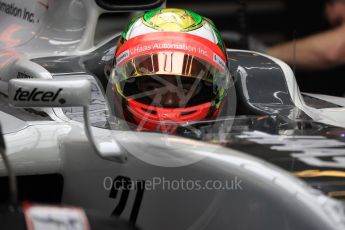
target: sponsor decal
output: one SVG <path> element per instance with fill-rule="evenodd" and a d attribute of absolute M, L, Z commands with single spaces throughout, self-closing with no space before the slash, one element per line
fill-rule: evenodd
<path fill-rule="evenodd" d="M 129 56 L 129 51 L 128 50 L 124 52 L 119 55 L 116 59 L 116 63 L 119 64 L 124 60 L 128 58 Z"/>
<path fill-rule="evenodd" d="M 26 21 L 30 23 L 34 23 L 35 21 L 35 15 L 32 11 L 31 13 L 27 8 L 22 8 L 13 3 L 9 3 L 4 1 L 0 1 L 0 12 L 1 12 L 14 17 L 19 18 Z"/>
<path fill-rule="evenodd" d="M 21 89 L 23 88 L 18 88 L 16 91 L 14 98 L 14 101 L 36 101 L 49 102 L 53 102 L 56 100 L 63 89 L 61 88 L 59 88 L 56 92 L 50 91 L 46 91 L 38 90 L 38 88 L 34 88 L 32 91 L 26 90 Z M 66 103 L 65 99 L 61 98 L 57 101 L 61 104 L 65 104 Z"/>
<path fill-rule="evenodd" d="M 90 228 L 85 212 L 81 208 L 63 207 L 44 206 L 38 205 L 31 205 L 25 202 L 24 207 L 24 214 L 28 230 L 53 230 L 57 229 L 62 230 L 72 230 L 70 229 L 79 230 L 89 230 Z"/>
<path fill-rule="evenodd" d="M 181 51 L 198 57 L 202 59 L 212 63 L 217 67 L 223 70 L 225 69 L 225 62 L 216 54 L 209 50 L 204 47 L 197 46 L 191 45 L 184 43 L 168 43 L 163 41 L 161 42 L 154 42 L 150 44 L 141 44 L 125 51 L 118 55 L 116 59 L 117 64 L 120 64 L 126 60 L 142 55 L 147 54 L 151 52 L 168 51 L 168 52 Z M 212 52 L 214 57 L 212 59 Z"/>
<path fill-rule="evenodd" d="M 226 58 L 218 46 L 214 43 L 208 40 L 194 35 L 188 34 L 184 34 L 184 36 L 176 36 L 175 32 L 170 33 L 166 32 L 162 34 L 158 32 L 151 34 L 146 34 L 135 37 L 129 40 L 121 46 L 116 55 L 117 64 L 121 64 L 128 60 L 132 59 L 136 57 L 155 52 L 165 51 L 166 52 L 182 52 L 191 55 L 195 56 L 210 63 L 211 63 L 219 69 L 224 70 L 226 66 L 225 63 Z"/>
<path fill-rule="evenodd" d="M 241 138 L 263 145 L 270 145 L 270 149 L 278 151 L 286 151 L 291 152 L 291 156 L 310 166 L 325 167 L 341 168 L 345 168 L 345 143 L 338 140 L 333 139 L 329 139 L 325 137 L 321 136 L 291 136 L 273 135 L 265 133 L 258 131 L 252 132 L 244 132 L 236 137 Z M 331 158 L 331 160 L 327 159 Z"/>
<path fill-rule="evenodd" d="M 213 58 L 214 62 L 219 63 L 217 64 L 223 68 L 221 69 L 225 69 L 226 68 L 226 64 L 225 63 L 218 55 L 214 53 L 213 56 Z"/>
<path fill-rule="evenodd" d="M 0 12 L 2 12 L 8 15 L 10 15 L 16 17 L 22 17 L 23 10 L 19 7 L 17 6 L 13 3 L 8 3 L 1 1 L 0 2 Z"/>
<path fill-rule="evenodd" d="M 113 216 L 120 216 L 128 205 L 128 201 L 129 195 L 132 191 L 136 192 L 135 199 L 132 207 L 131 207 L 129 220 L 133 225 L 136 222 L 139 212 L 143 197 L 144 194 L 145 182 L 144 180 L 140 180 L 135 182 L 136 183 L 134 189 L 134 190 L 129 187 L 132 183 L 133 179 L 123 176 L 118 176 L 113 179 L 112 184 L 110 192 L 109 197 L 113 199 L 117 199 L 119 200 L 117 205 L 114 209 L 112 213 Z M 121 195 L 118 199 L 118 195 L 121 191 Z"/>
<path fill-rule="evenodd" d="M 31 77 L 31 76 L 21 72 L 18 72 L 17 77 L 17 79 L 29 79 L 34 77 Z"/>

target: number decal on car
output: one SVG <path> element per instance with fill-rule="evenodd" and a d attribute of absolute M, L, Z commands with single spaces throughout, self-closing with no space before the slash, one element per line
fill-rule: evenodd
<path fill-rule="evenodd" d="M 112 187 L 110 191 L 109 197 L 115 199 L 117 198 L 119 193 L 121 192 L 120 198 L 118 203 L 116 207 L 114 209 L 112 213 L 112 215 L 116 216 L 120 216 L 123 212 L 126 207 L 131 190 L 132 191 L 136 192 L 134 202 L 132 207 L 131 208 L 129 220 L 131 223 L 135 223 L 137 219 L 139 212 L 145 189 L 145 182 L 144 180 L 134 181 L 132 180 L 128 177 L 121 176 L 117 176 L 113 181 Z"/>

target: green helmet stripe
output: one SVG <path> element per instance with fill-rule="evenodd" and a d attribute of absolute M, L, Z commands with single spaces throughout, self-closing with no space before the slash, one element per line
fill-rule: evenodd
<path fill-rule="evenodd" d="M 186 10 L 184 11 L 188 14 L 194 19 L 195 23 L 191 26 L 189 27 L 196 27 L 200 25 L 200 22 L 201 24 L 203 20 L 201 16 L 198 14 L 192 11 Z"/>
<path fill-rule="evenodd" d="M 152 10 L 147 12 L 143 15 L 143 20 L 144 18 L 145 22 L 152 24 L 150 21 L 150 19 L 154 16 L 159 12 L 160 12 L 161 9 L 157 8 L 159 9 Z"/>
<path fill-rule="evenodd" d="M 122 33 L 122 37 L 125 41 L 126 40 L 127 34 L 128 32 L 135 22 L 137 22 L 143 15 L 144 14 L 140 14 L 136 16 L 129 22 L 129 24 L 127 26 L 126 30 Z"/>
<path fill-rule="evenodd" d="M 203 17 L 205 21 L 207 21 L 211 26 L 211 27 L 215 34 L 217 38 L 218 42 L 218 44 L 217 44 L 221 49 L 224 53 L 226 53 L 226 49 L 221 37 L 221 36 L 215 25 L 212 20 L 208 19 L 210 18 Z"/>

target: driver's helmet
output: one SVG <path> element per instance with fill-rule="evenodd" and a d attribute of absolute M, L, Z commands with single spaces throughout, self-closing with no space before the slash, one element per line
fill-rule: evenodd
<path fill-rule="evenodd" d="M 138 130 L 151 130 L 173 132 L 177 126 L 190 122 L 215 118 L 221 109 L 228 87 L 230 79 L 226 50 L 219 34 L 212 21 L 189 10 L 166 8 L 168 9 L 158 9 L 147 12 L 133 19 L 129 24 L 125 32 L 123 32 L 117 46 L 114 62 L 113 81 L 114 91 L 122 100 L 122 105 L 126 120 L 135 124 Z"/>

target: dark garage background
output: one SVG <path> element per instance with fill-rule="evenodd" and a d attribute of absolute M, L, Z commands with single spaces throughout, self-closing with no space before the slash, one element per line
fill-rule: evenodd
<path fill-rule="evenodd" d="M 177 0 L 168 0 L 167 6 L 170 7 L 184 8 L 193 10 L 213 20 L 221 32 L 230 31 L 235 31 L 241 34 L 248 34 L 267 45 L 271 45 L 280 42 L 309 35 L 328 28 L 328 24 L 324 15 L 324 0 L 248 0 L 244 1 L 226 0 L 199 0 L 195 1 Z M 296 75 L 297 80 L 302 91 L 343 96 L 345 89 L 344 79 L 345 67 L 340 67 L 331 70 L 316 72 L 304 72 L 297 70 Z M 235 48 L 241 48 L 243 42 L 238 43 L 228 44 L 228 47 Z M 244 24 L 243 15 L 246 15 Z M 244 11 L 243 5 L 247 5 Z"/>

